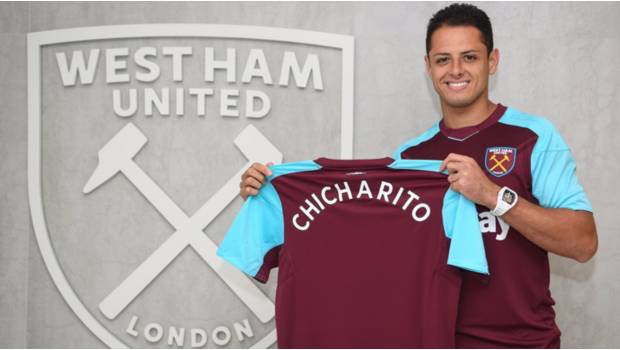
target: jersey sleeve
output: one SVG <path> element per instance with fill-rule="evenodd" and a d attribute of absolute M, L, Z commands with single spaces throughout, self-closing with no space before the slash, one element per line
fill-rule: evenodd
<path fill-rule="evenodd" d="M 541 133 L 532 153 L 531 163 L 532 181 L 532 192 L 541 206 L 551 208 L 564 208 L 568 209 L 592 211 L 591 205 L 577 177 L 575 161 L 568 146 L 550 122 L 545 122 L 546 130 Z"/>
<path fill-rule="evenodd" d="M 448 189 L 444 197 L 442 212 L 443 223 L 446 236 L 451 239 L 447 264 L 471 271 L 484 274 L 489 274 L 485 251 L 476 208 L 474 203 L 452 189 Z"/>
<path fill-rule="evenodd" d="M 449 188 L 444 196 L 442 211 L 442 217 L 444 229 L 446 236 L 451 239 L 447 264 L 468 270 L 484 274 L 488 274 L 488 266 L 477 212 L 475 204 L 460 194 Z M 439 172 L 442 161 L 438 160 L 424 160 L 396 159 L 390 166 L 391 168 L 417 170 Z M 443 174 L 447 174 L 447 170 L 444 170 Z"/>
<path fill-rule="evenodd" d="M 577 177 L 576 170 L 576 165 L 570 150 L 567 145 L 551 122 L 544 118 L 530 115 L 521 112 L 509 107 L 504 116 L 500 119 L 500 123 L 526 128 L 534 132 L 537 136 L 536 142 L 532 151 L 530 162 L 532 181 L 532 193 L 541 206 L 549 208 L 564 208 L 568 209 L 592 211 L 591 205 Z"/>
<path fill-rule="evenodd" d="M 248 197 L 224 238 L 217 251 L 217 255 L 252 277 L 263 283 L 267 281 L 269 274 L 269 270 L 277 265 L 277 259 L 273 260 L 273 254 L 269 254 L 273 249 L 278 247 L 283 243 L 284 231 L 283 215 L 281 202 L 274 185 L 270 181 L 265 183 L 257 195 Z"/>

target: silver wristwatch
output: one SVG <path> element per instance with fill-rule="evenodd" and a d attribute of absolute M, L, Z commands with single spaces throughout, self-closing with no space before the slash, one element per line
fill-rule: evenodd
<path fill-rule="evenodd" d="M 515 206 L 518 200 L 518 196 L 516 192 L 507 187 L 502 187 L 498 193 L 496 206 L 491 212 L 492 215 L 497 216 L 501 216 L 511 209 L 511 208 Z"/>

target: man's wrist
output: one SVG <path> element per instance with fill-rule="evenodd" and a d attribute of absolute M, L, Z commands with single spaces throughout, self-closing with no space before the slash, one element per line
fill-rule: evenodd
<path fill-rule="evenodd" d="M 482 204 L 491 210 L 495 209 L 497 205 L 498 194 L 501 189 L 501 187 L 495 184 L 493 184 L 487 192 L 487 194 L 486 199 L 487 197 L 486 203 Z"/>
<path fill-rule="evenodd" d="M 497 197 L 496 203 L 496 207 L 491 210 L 491 214 L 498 217 L 503 215 L 514 207 L 518 201 L 518 194 L 514 191 L 508 187 L 502 187 L 499 191 Z"/>

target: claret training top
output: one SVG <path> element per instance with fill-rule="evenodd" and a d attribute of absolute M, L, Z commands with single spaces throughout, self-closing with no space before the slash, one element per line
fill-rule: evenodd
<path fill-rule="evenodd" d="M 271 166 L 272 174 L 256 196 L 247 199 L 219 248 L 218 255 L 261 282 L 267 281 L 271 268 L 279 266 L 276 305 L 276 324 L 279 348 L 379 348 L 453 347 L 461 277 L 460 268 L 483 274 L 488 273 L 480 229 L 474 204 L 450 189 L 445 174 L 438 172 L 441 161 L 394 160 L 390 158 L 367 160 L 333 160 L 322 158 L 316 160 Z"/>
<path fill-rule="evenodd" d="M 491 276 L 488 280 L 465 272 L 458 314 L 456 346 L 470 348 L 504 347 L 513 348 L 532 347 L 537 348 L 560 347 L 560 332 L 555 322 L 554 303 L 549 288 L 549 264 L 547 252 L 532 243 L 502 220 L 491 215 L 488 208 L 478 206 L 479 218 L 490 268 Z M 518 193 L 520 197 L 544 207 L 591 211 L 591 206 L 577 178 L 575 162 L 567 145 L 549 121 L 501 105 L 480 125 L 458 129 L 449 129 L 440 121 L 419 137 L 408 141 L 398 149 L 394 156 L 398 159 L 443 159 L 451 152 L 458 153 L 474 158 L 492 181 L 501 186 L 507 186 Z"/>

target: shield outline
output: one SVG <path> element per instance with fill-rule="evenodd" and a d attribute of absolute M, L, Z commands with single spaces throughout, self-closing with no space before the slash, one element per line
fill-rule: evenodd
<path fill-rule="evenodd" d="M 354 36 L 276 27 L 211 24 L 166 24 L 119 25 L 83 27 L 27 33 L 28 99 L 28 193 L 31 218 L 38 246 L 47 269 L 60 293 L 72 310 L 89 330 L 110 348 L 129 348 L 125 344 L 103 326 L 86 308 L 70 285 L 59 264 L 50 240 L 43 208 L 41 185 L 41 52 L 42 46 L 74 42 L 114 39 L 167 37 L 196 37 L 246 39 L 301 44 L 340 49 L 342 53 L 341 110 L 341 159 L 352 159 L 353 138 L 354 84 Z M 273 344 L 275 340 L 275 329 L 251 347 L 256 348 L 265 348 Z"/>
<path fill-rule="evenodd" d="M 485 152 L 485 167 L 488 172 L 492 175 L 499 178 L 504 176 L 510 173 L 513 169 L 516 163 L 517 152 L 517 148 L 513 147 L 499 146 L 496 146 L 492 147 L 487 147 L 486 151 Z M 490 169 L 488 163 L 489 157 L 488 159 L 489 153 L 489 151 L 494 148 L 499 148 L 512 149 L 513 151 L 513 160 L 511 166 L 507 171 L 502 174 L 498 175 L 493 173 Z"/>

